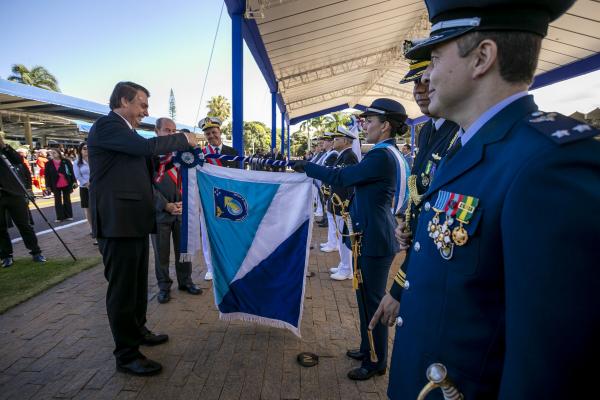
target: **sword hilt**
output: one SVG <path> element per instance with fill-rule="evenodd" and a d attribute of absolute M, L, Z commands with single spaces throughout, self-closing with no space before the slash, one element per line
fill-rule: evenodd
<path fill-rule="evenodd" d="M 433 363 L 427 368 L 426 375 L 429 382 L 423 387 L 416 400 L 424 400 L 428 394 L 436 388 L 440 388 L 443 394 L 444 400 L 464 400 L 463 396 L 452 382 L 447 376 L 447 369 L 442 363 Z"/>

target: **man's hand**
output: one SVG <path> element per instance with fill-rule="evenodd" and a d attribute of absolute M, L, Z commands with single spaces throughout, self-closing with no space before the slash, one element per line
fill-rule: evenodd
<path fill-rule="evenodd" d="M 400 302 L 396 301 L 390 294 L 386 294 L 381 301 L 374 315 L 369 324 L 369 330 L 373 330 L 379 321 L 384 325 L 391 327 L 395 325 L 398 314 L 399 314 Z"/>
<path fill-rule="evenodd" d="M 179 203 L 168 203 L 166 204 L 164 209 L 169 213 L 172 215 L 181 215 L 182 213 L 182 209 L 181 202 L 177 202 Z"/>
<path fill-rule="evenodd" d="M 297 160 L 292 167 L 293 170 L 300 173 L 304 173 L 305 172 L 304 168 L 305 166 L 308 162 L 304 160 Z"/>
<path fill-rule="evenodd" d="M 197 146 L 198 142 L 198 140 L 195 134 L 193 133 L 183 132 L 187 139 L 189 144 L 193 147 Z"/>
<path fill-rule="evenodd" d="M 412 240 L 412 236 L 410 231 L 405 231 L 407 226 L 405 221 L 400 221 L 397 226 L 395 230 L 395 236 L 398 241 L 401 250 L 407 250 L 410 246 Z"/>

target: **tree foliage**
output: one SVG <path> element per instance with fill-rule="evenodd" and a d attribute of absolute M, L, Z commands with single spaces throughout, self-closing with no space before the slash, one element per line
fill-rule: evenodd
<path fill-rule="evenodd" d="M 299 130 L 292 135 L 291 153 L 295 156 L 302 156 L 308 149 L 308 143 L 310 139 L 320 136 L 326 132 L 334 132 L 339 125 L 344 126 L 350 122 L 351 114 L 339 112 L 333 112 L 335 113 L 328 114 L 303 121 L 300 125 Z"/>
<path fill-rule="evenodd" d="M 248 122 L 244 122 L 244 148 L 247 154 L 255 154 L 257 153 L 266 154 L 270 152 L 271 144 L 271 129 L 261 122 L 257 121 L 252 121 Z M 276 139 L 276 147 L 280 148 L 281 139 L 280 138 L 280 130 L 277 130 Z"/>
<path fill-rule="evenodd" d="M 56 77 L 49 72 L 43 66 L 34 66 L 30 71 L 24 64 L 14 64 L 11 69 L 12 73 L 7 79 L 10 81 L 17 82 L 23 84 L 37 87 L 53 91 L 60 92 L 60 91 Z"/>
<path fill-rule="evenodd" d="M 224 121 L 230 118 L 231 114 L 231 105 L 228 99 L 221 95 L 211 97 L 211 99 L 207 101 L 207 107 L 209 110 L 207 116 L 213 117 L 217 117 Z"/>
<path fill-rule="evenodd" d="M 169 113 L 170 117 L 174 122 L 176 119 L 176 106 L 174 93 L 172 87 L 170 91 L 169 102 Z"/>

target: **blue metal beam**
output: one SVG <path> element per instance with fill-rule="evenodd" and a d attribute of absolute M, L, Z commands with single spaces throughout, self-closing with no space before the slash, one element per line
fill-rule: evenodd
<path fill-rule="evenodd" d="M 243 140 L 243 43 L 242 30 L 243 14 L 231 14 L 232 24 L 232 132 L 233 146 L 240 155 L 244 155 Z"/>
<path fill-rule="evenodd" d="M 426 122 L 429 118 L 428 116 L 424 115 L 421 116 L 414 119 L 407 118 L 409 119 L 406 120 L 406 124 L 410 126 L 414 126 L 418 124 Z"/>
<path fill-rule="evenodd" d="M 272 101 L 271 103 L 272 111 L 271 115 L 272 119 L 271 134 L 271 151 L 273 151 L 276 146 L 276 128 L 277 124 L 276 123 L 276 115 L 277 117 L 276 110 L 277 106 L 276 101 L 276 97 L 277 93 L 273 91 L 271 93 L 271 97 Z"/>
<path fill-rule="evenodd" d="M 562 66 L 536 76 L 533 83 L 529 89 L 532 90 L 536 89 L 566 80 L 595 71 L 600 70 L 600 53 L 598 53 L 588 57 Z"/>
<path fill-rule="evenodd" d="M 256 21 L 252 19 L 243 19 L 242 24 L 242 31 L 243 37 L 265 80 L 271 92 L 277 92 L 277 81 Z M 245 12 L 246 4 L 245 0 L 225 0 L 229 15 L 242 14 Z M 277 93 L 277 103 L 281 111 L 286 111 L 286 106 L 280 93 Z"/>
<path fill-rule="evenodd" d="M 290 160 L 290 147 L 291 142 L 290 135 L 290 125 L 288 121 L 287 125 L 286 130 L 287 128 L 287 159 Z"/>
<path fill-rule="evenodd" d="M 337 106 L 332 107 L 315 112 L 307 114 L 290 119 L 290 124 L 296 124 L 301 122 L 305 120 L 321 116 L 330 113 L 343 110 L 349 108 L 348 103 L 344 103 Z"/>
<path fill-rule="evenodd" d="M 280 130 L 281 142 L 280 149 L 282 157 L 285 153 L 285 113 L 283 112 L 281 112 L 281 132 Z"/>

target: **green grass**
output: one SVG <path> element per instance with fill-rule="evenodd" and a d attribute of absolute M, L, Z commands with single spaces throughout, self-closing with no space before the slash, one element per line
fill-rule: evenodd
<path fill-rule="evenodd" d="M 63 281 L 68 278 L 84 270 L 99 264 L 101 261 L 100 257 L 79 258 L 75 263 L 70 259 L 51 259 L 45 263 L 36 263 L 32 261 L 31 257 L 24 257 L 22 258 L 16 258 L 14 263 L 11 267 L 5 268 L 0 268 L 0 314 L 20 303 Z"/>

